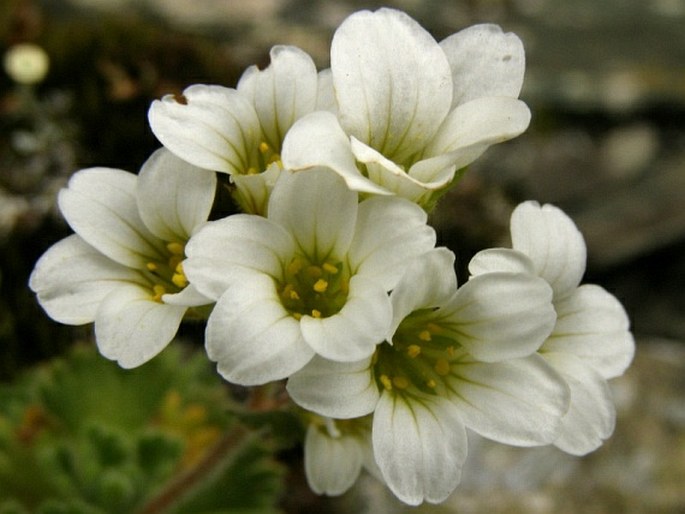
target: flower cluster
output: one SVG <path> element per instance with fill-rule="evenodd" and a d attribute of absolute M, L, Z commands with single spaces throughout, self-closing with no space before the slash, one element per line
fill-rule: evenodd
<path fill-rule="evenodd" d="M 443 501 L 459 483 L 467 447 L 467 429 L 496 441 L 516 446 L 553 445 L 579 456 L 596 449 L 613 431 L 614 411 L 607 380 L 621 374 L 630 363 L 635 348 L 624 309 L 612 295 L 595 285 L 578 286 L 585 269 L 585 243 L 572 221 L 555 207 L 526 202 L 515 209 L 511 223 L 513 249 L 486 249 L 471 260 L 469 281 L 457 285 L 452 251 L 438 247 L 426 214 L 471 163 L 491 145 L 515 137 L 527 128 L 531 115 L 519 96 L 525 68 L 521 40 L 493 25 L 476 25 L 438 42 L 406 14 L 390 9 L 354 13 L 336 30 L 331 47 L 331 68 L 318 72 L 310 56 L 293 46 L 273 47 L 269 68 L 247 68 L 236 88 L 197 85 L 153 103 L 148 114 L 152 130 L 164 146 L 147 161 L 138 175 L 100 167 L 77 172 L 59 196 L 59 207 L 76 234 L 54 245 L 37 263 L 30 284 L 48 315 L 65 324 L 93 323 L 100 352 L 126 368 L 140 365 L 159 353 L 174 336 L 184 317 L 206 318 L 205 351 L 227 381 L 251 387 L 282 379 L 307 425 L 305 464 L 308 481 L 315 492 L 336 496 L 351 487 L 363 467 L 385 482 L 397 497 L 409 504 Z M 235 200 L 244 212 L 208 222 L 216 187 L 216 172 L 228 174 Z"/>

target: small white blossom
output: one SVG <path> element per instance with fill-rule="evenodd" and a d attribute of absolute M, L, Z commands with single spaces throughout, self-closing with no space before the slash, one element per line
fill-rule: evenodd
<path fill-rule="evenodd" d="M 399 195 L 423 204 L 429 204 L 435 191 L 443 189 L 451 183 L 457 172 L 477 158 L 490 146 L 520 135 L 529 125 L 530 113 L 526 105 L 517 98 L 522 85 L 525 62 L 522 43 L 514 34 L 505 34 L 496 25 L 476 25 L 448 37 L 439 44 L 416 22 L 404 13 L 396 10 L 384 8 L 375 12 L 361 11 L 349 16 L 336 31 L 331 46 L 331 72 L 337 107 L 337 116 L 331 112 L 316 112 L 297 121 L 284 141 L 283 162 L 290 169 L 305 169 L 312 166 L 327 166 L 339 173 L 351 188 L 363 192 Z"/>
<path fill-rule="evenodd" d="M 341 495 L 354 484 L 363 468 L 377 475 L 377 469 L 373 460 L 370 438 L 370 424 L 368 419 L 346 420 L 334 420 L 330 418 L 324 418 L 309 414 L 313 419 L 309 424 L 304 443 L 304 459 L 306 479 L 311 489 L 316 493 L 331 496 Z"/>
<path fill-rule="evenodd" d="M 228 173 L 238 189 L 237 198 L 245 212 L 264 214 L 269 194 L 282 168 L 280 157 L 282 142 L 289 127 L 299 118 L 330 101 L 330 81 L 325 77 L 320 81 L 314 64 L 309 54 L 293 46 L 275 46 L 271 51 L 271 64 L 264 71 L 252 66 L 245 71 L 235 89 L 214 85 L 193 85 L 184 90 L 182 99 L 170 94 L 152 103 L 149 112 L 149 119 L 152 130 L 162 144 L 186 161 L 202 168 Z"/>
<path fill-rule="evenodd" d="M 190 280 L 203 294 L 218 301 L 206 326 L 206 347 L 210 358 L 218 363 L 219 372 L 229 381 L 245 385 L 253 385 L 287 377 L 304 366 L 315 353 L 337 361 L 354 361 L 368 357 L 385 337 L 392 315 L 387 292 L 394 287 L 408 261 L 433 247 L 436 233 L 426 223 L 426 214 L 415 204 L 399 198 L 378 197 L 358 202 L 357 193 L 350 191 L 340 177 L 325 168 L 292 174 L 284 172 L 273 190 L 268 207 L 268 217 L 240 213 L 208 224 L 188 242 L 185 270 Z"/>
<path fill-rule="evenodd" d="M 571 402 L 560 437 L 553 444 L 570 454 L 582 455 L 593 451 L 613 432 L 615 421 L 615 410 L 607 380 L 622 374 L 631 362 L 634 354 L 634 340 L 629 328 L 629 320 L 620 302 L 612 295 L 597 285 L 579 285 L 586 267 L 586 247 L 582 236 L 571 219 L 559 209 L 551 205 L 540 205 L 535 202 L 524 202 L 515 209 L 511 218 L 512 250 L 504 249 L 485 250 L 476 255 L 469 265 L 470 273 L 483 277 L 493 271 L 510 270 L 527 270 L 537 274 L 548 282 L 554 291 L 553 303 L 557 314 L 556 324 L 551 334 L 539 350 L 539 354 L 565 378 L 571 390 Z"/>
<path fill-rule="evenodd" d="M 181 321 L 190 307 L 198 307 L 212 302 L 189 285 L 183 270 L 184 247 L 192 232 L 207 219 L 215 195 L 216 179 L 214 174 L 187 164 L 162 148 L 153 154 L 143 166 L 138 176 L 119 169 L 91 168 L 76 172 L 58 196 L 60 210 L 75 233 L 55 244 L 37 262 L 29 283 L 44 310 L 55 320 L 67 324 L 79 325 L 94 322 L 97 343 L 101 353 L 126 368 L 137 367 L 158 354 L 174 337 Z"/>
<path fill-rule="evenodd" d="M 544 280 L 529 273 L 503 272 L 476 277 L 458 289 L 453 269 L 454 255 L 445 249 L 435 249 L 408 263 L 406 271 L 391 294 L 394 318 L 388 333 L 388 342 L 378 346 L 373 356 L 356 362 L 344 363 L 330 361 L 318 356 L 288 380 L 287 388 L 292 398 L 300 405 L 323 416 L 346 419 L 373 414 L 372 432 L 373 454 L 384 481 L 402 501 L 414 505 L 427 501 L 435 503 L 443 501 L 458 485 L 467 450 L 466 427 L 497 441 L 524 446 L 548 444 L 557 438 L 562 417 L 568 408 L 568 389 L 562 378 L 535 353 L 554 325 L 555 315 L 551 303 L 552 292 Z"/>

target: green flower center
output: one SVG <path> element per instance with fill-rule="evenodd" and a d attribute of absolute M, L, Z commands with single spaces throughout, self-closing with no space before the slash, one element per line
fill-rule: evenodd
<path fill-rule="evenodd" d="M 431 318 L 432 309 L 413 313 L 400 324 L 393 338 L 393 345 L 385 344 L 379 345 L 374 356 L 374 374 L 379 387 L 389 391 L 408 393 L 419 391 L 430 394 L 441 394 L 448 386 L 446 381 L 452 370 L 452 364 L 462 355 L 463 351 L 458 343 L 447 335 L 447 331 Z"/>
<path fill-rule="evenodd" d="M 292 316 L 299 320 L 302 316 L 307 315 L 317 318 L 326 318 L 339 312 L 345 304 L 349 290 L 349 270 L 340 262 L 326 261 L 322 263 L 313 263 L 303 256 L 295 256 L 286 267 L 283 281 L 277 288 L 279 296 L 284 306 Z"/>
<path fill-rule="evenodd" d="M 182 262 L 185 258 L 185 244 L 176 242 L 171 242 L 166 245 L 168 253 L 165 257 L 159 260 L 147 262 L 146 267 L 148 272 L 148 276 L 152 283 L 152 300 L 162 303 L 162 296 L 165 294 L 172 294 L 180 292 L 188 285 L 188 281 L 184 273 Z"/>

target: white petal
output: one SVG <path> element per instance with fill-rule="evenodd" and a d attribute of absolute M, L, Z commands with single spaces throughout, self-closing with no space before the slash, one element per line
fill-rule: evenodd
<path fill-rule="evenodd" d="M 533 262 L 537 273 L 550 283 L 554 291 L 555 301 L 572 292 L 579 284 L 585 271 L 586 261 L 586 246 L 582 236 L 571 219 L 557 207 L 547 204 L 541 207 L 536 202 L 528 201 L 517 206 L 511 217 L 511 235 L 513 248 L 528 255 Z"/>
<path fill-rule="evenodd" d="M 251 103 L 235 90 L 219 86 L 210 86 L 197 84 L 185 89 L 183 93 L 184 101 L 180 102 L 172 95 L 168 95 L 152 103 L 148 113 L 150 125 L 155 135 L 163 145 L 184 160 L 202 168 L 229 173 L 244 173 L 249 169 L 262 137 L 258 117 Z"/>
<path fill-rule="evenodd" d="M 271 195 L 268 211 L 268 218 L 284 227 L 294 238 L 297 244 L 307 256 L 315 262 L 320 262 L 328 258 L 342 259 L 347 252 L 353 235 L 358 206 L 357 194 L 349 190 L 339 176 L 327 169 L 315 169 L 296 173 L 282 174 Z"/>
<path fill-rule="evenodd" d="M 356 165 L 355 157 L 351 150 L 349 137 L 345 134 L 334 114 L 326 111 L 317 111 L 302 118 L 295 123 L 287 134 L 283 143 L 282 160 L 284 167 L 295 171 L 304 170 L 320 166 L 328 167 L 337 173 L 343 178 L 350 189 L 356 191 L 380 194 L 390 194 L 386 190 L 362 175 Z"/>
<path fill-rule="evenodd" d="M 562 376 L 570 387 L 571 399 L 569 410 L 562 420 L 563 424 L 560 437 L 554 442 L 555 446 L 568 453 L 575 455 L 584 455 L 596 449 L 612 434 L 615 424 L 615 410 L 610 389 L 606 381 L 599 374 L 580 359 L 571 354 L 555 353 L 545 353 L 544 357 Z"/>
<path fill-rule="evenodd" d="M 354 484 L 360 473 L 363 460 L 363 450 L 358 440 L 354 436 L 344 435 L 337 437 L 333 437 L 326 433 L 322 432 L 323 428 L 310 424 L 305 438 L 304 447 L 305 470 L 307 481 L 311 489 L 317 494 L 324 494 L 332 496 L 340 495 L 346 491 Z"/>
<path fill-rule="evenodd" d="M 114 290 L 102 301 L 96 315 L 95 324 L 96 341 L 100 352 L 103 356 L 117 361 L 122 368 L 133 368 L 145 363 L 164 349 L 176 334 L 187 307 L 183 306 L 175 306 L 153 301 L 150 290 L 136 285 L 125 285 Z"/>
<path fill-rule="evenodd" d="M 98 307 L 103 298 L 123 283 L 138 283 L 144 286 L 145 280 L 138 272 L 114 262 L 86 243 L 77 235 L 72 235 L 58 242 L 45 252 L 37 262 L 29 280 L 29 287 L 35 293 L 41 306 L 51 318 L 61 323 L 77 325 L 93 322 Z"/>
<path fill-rule="evenodd" d="M 606 379 L 621 375 L 632 361 L 636 349 L 633 337 L 629 330 L 629 319 L 622 305 L 615 297 L 599 286 L 587 284 L 579 287 L 570 295 L 555 304 L 558 316 L 556 325 L 550 337 L 543 346 L 542 350 L 546 352 L 555 352 L 572 353 L 590 365 Z"/>
<path fill-rule="evenodd" d="M 212 300 L 198 292 L 193 284 L 189 284 L 189 285 L 179 292 L 180 293 L 166 294 L 162 295 L 163 302 L 170 305 L 175 305 L 191 307 L 206 305 L 213 303 Z"/>
<path fill-rule="evenodd" d="M 257 385 L 285 378 L 299 370 L 311 359 L 314 353 L 301 336 L 299 324 L 283 307 L 277 295 L 273 278 L 251 272 L 242 283 L 228 289 L 216 304 L 208 320 L 205 345 L 209 358 L 217 363 L 218 372 L 230 382 L 242 385 Z"/>
<path fill-rule="evenodd" d="M 318 89 L 316 105 L 316 110 L 323 110 L 328 111 L 337 115 L 337 101 L 335 97 L 335 92 L 333 86 L 333 82 L 331 68 L 321 70 L 318 74 Z"/>
<path fill-rule="evenodd" d="M 163 240 L 185 243 L 197 226 L 206 221 L 211 209 L 214 199 L 217 179 L 215 173 L 191 165 L 177 157 L 166 149 L 162 148 L 154 152 L 142 167 L 138 176 L 137 189 L 137 205 L 141 218 L 150 231 Z"/>
<path fill-rule="evenodd" d="M 341 311 L 332 316 L 324 318 L 314 318 L 310 316 L 303 316 L 300 322 L 303 336 L 316 353 L 328 359 L 340 362 L 354 362 L 368 357 L 374 352 L 376 345 L 385 340 L 392 317 L 392 308 L 385 289 L 378 283 L 366 277 L 352 276 L 349 285 L 349 292 L 346 302 Z"/>
<path fill-rule="evenodd" d="M 236 214 L 223 219 L 206 224 L 189 241 L 185 249 L 188 258 L 183 262 L 183 269 L 190 282 L 194 284 L 201 293 L 208 297 L 216 300 L 236 280 L 236 274 L 246 270 L 253 270 L 268 274 L 274 278 L 281 278 L 283 267 L 294 254 L 295 245 L 291 237 L 282 227 L 260 216 L 244 214 Z"/>
<path fill-rule="evenodd" d="M 469 273 L 473 276 L 491 272 L 504 271 L 516 273 L 525 273 L 534 274 L 535 272 L 532 261 L 524 254 L 514 250 L 502 248 L 493 248 L 480 251 L 472 258 L 468 265 Z"/>
<path fill-rule="evenodd" d="M 436 322 L 473 356 L 485 362 L 494 362 L 514 358 L 524 357 L 536 352 L 551 332 L 555 322 L 556 316 L 551 300 L 552 292 L 547 283 L 537 276 L 520 273 L 494 272 L 474 277 L 459 288 L 453 299 L 436 312 Z"/>
<path fill-rule="evenodd" d="M 433 191 L 444 187 L 453 179 L 455 168 L 451 166 L 446 166 L 442 173 L 437 173 L 429 178 L 424 182 L 413 177 L 399 166 L 385 157 L 381 153 L 351 136 L 351 148 L 357 160 L 365 165 L 368 178 L 386 190 L 414 202 L 419 202 L 424 196 L 428 195 Z"/>
<path fill-rule="evenodd" d="M 73 230 L 89 244 L 111 259 L 129 267 L 144 269 L 147 262 L 157 260 L 165 254 L 162 241 L 149 231 L 140 218 L 136 201 L 136 175 L 121 170 L 104 168 L 91 168 L 75 173 L 70 179 L 67 188 L 61 190 L 58 197 L 60 210 Z"/>
<path fill-rule="evenodd" d="M 270 51 L 271 64 L 266 69 L 261 71 L 255 66 L 248 68 L 241 78 L 237 86 L 238 91 L 251 100 L 260 122 L 267 143 L 278 153 L 281 149 L 281 143 L 287 131 L 297 119 L 314 110 L 317 97 L 317 71 L 311 57 L 305 52 L 294 46 L 276 45 Z"/>
<path fill-rule="evenodd" d="M 353 271 L 360 275 L 366 275 L 379 282 L 389 291 L 396 285 L 410 260 L 433 248 L 436 240 L 435 230 L 426 224 L 426 212 L 412 202 L 397 197 L 372 197 L 360 203 L 355 234 L 349 253 L 349 262 Z"/>
<path fill-rule="evenodd" d="M 499 26 L 492 24 L 481 24 L 469 27 L 443 40 L 440 44 L 448 59 L 452 73 L 454 87 L 453 106 L 484 96 L 508 96 L 514 98 L 518 97 L 523 83 L 525 64 L 525 55 L 522 41 L 514 33 L 503 33 Z"/>
<path fill-rule="evenodd" d="M 455 255 L 444 247 L 431 250 L 409 262 L 402 277 L 393 290 L 390 296 L 393 309 L 393 322 L 389 331 L 389 340 L 395 332 L 403 319 L 413 312 L 423 309 L 437 307 L 444 304 L 453 296 L 457 289 L 457 280 L 454 268 Z"/>
<path fill-rule="evenodd" d="M 429 33 L 403 12 L 390 9 L 381 9 L 375 12 L 361 11 L 348 17 L 335 32 L 331 46 L 331 66 L 341 122 L 346 132 L 379 151 L 396 162 L 402 162 L 423 148 L 432 137 L 449 110 L 452 97 L 451 73 L 445 54 Z"/>
<path fill-rule="evenodd" d="M 418 505 L 425 500 L 432 503 L 442 502 L 453 492 L 460 480 L 462 467 L 467 451 L 466 433 L 454 405 L 444 398 L 430 396 L 422 397 L 420 401 L 412 401 L 384 391 L 374 414 L 372 434 L 374 451 L 377 463 L 388 486 L 399 499 L 410 505 Z"/>
<path fill-rule="evenodd" d="M 426 149 L 424 157 L 440 156 L 444 154 L 451 154 L 450 162 L 460 168 L 468 164 L 478 156 L 475 149 L 481 153 L 491 145 L 509 140 L 519 135 L 526 130 L 530 122 L 531 114 L 526 104 L 519 100 L 507 97 L 486 97 L 473 100 L 459 106 L 450 113 Z M 418 172 L 413 168 L 413 174 Z"/>
<path fill-rule="evenodd" d="M 507 444 L 522 446 L 542 445 L 552 443 L 560 433 L 562 419 L 569 405 L 569 392 L 565 381 L 538 354 L 522 359 L 513 359 L 495 363 L 484 363 L 466 357 L 452 364 L 449 380 L 451 395 L 467 427 L 488 438 Z"/>
<path fill-rule="evenodd" d="M 332 361 L 315 356 L 305 367 L 290 377 L 287 384 L 287 389 L 290 396 L 298 405 L 323 416 L 344 419 L 360 417 L 373 412 L 379 397 L 378 388 L 375 381 L 370 357 L 359 361 L 342 363 Z"/>
<path fill-rule="evenodd" d="M 251 214 L 257 214 L 262 216 L 266 216 L 268 209 L 268 203 L 271 192 L 281 174 L 282 170 L 278 163 L 271 163 L 264 172 L 256 174 L 246 175 L 232 175 L 232 181 L 236 187 L 235 198 L 243 212 Z"/>

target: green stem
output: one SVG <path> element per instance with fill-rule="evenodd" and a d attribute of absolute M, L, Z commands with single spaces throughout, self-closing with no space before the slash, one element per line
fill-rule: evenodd
<path fill-rule="evenodd" d="M 181 499 L 207 476 L 213 473 L 217 467 L 223 464 L 230 455 L 231 451 L 239 447 L 249 433 L 247 429 L 241 425 L 236 425 L 212 447 L 208 449 L 205 457 L 192 468 L 173 479 L 157 494 L 152 498 L 139 510 L 137 514 L 162 514 Z"/>

